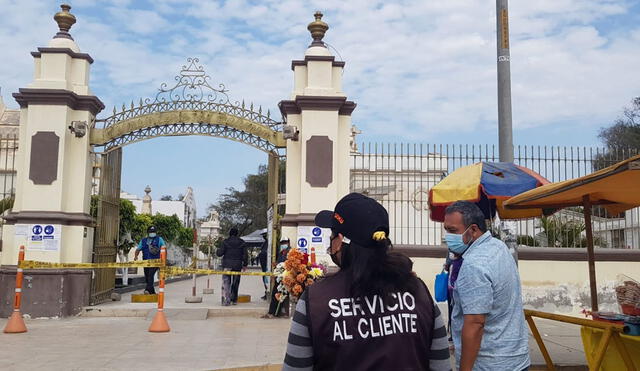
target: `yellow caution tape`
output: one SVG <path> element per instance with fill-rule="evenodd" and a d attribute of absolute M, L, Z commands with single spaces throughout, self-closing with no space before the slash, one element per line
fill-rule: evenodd
<path fill-rule="evenodd" d="M 149 260 L 126 262 L 93 263 L 55 263 L 25 260 L 21 262 L 19 266 L 24 269 L 55 269 L 60 268 L 83 269 L 121 268 L 140 267 L 159 267 L 163 266 L 161 259 L 149 259 Z"/>
<path fill-rule="evenodd" d="M 228 271 L 224 271 L 204 269 L 185 268 L 175 267 L 165 267 L 161 269 L 165 275 L 170 276 L 175 276 L 185 274 L 198 274 L 207 275 L 211 274 L 216 275 L 235 275 L 258 276 L 273 276 L 273 273 L 269 272 L 246 272 Z"/>
<path fill-rule="evenodd" d="M 248 272 L 226 271 L 190 268 L 172 267 L 164 267 L 160 258 L 140 261 L 124 262 L 96 263 L 56 263 L 36 261 L 26 260 L 21 262 L 19 266 L 24 269 L 56 269 L 60 268 L 77 269 L 93 269 L 116 268 L 145 267 L 161 267 L 162 273 L 168 276 L 174 276 L 186 274 L 219 275 L 234 275 L 257 276 L 273 276 L 272 272 Z"/>

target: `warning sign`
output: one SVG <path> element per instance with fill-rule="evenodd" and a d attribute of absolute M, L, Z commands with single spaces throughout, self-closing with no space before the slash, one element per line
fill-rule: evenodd
<path fill-rule="evenodd" d="M 34 251 L 59 251 L 60 239 L 61 225 L 44 224 L 33 224 L 27 229 L 29 233 L 27 237 L 27 249 Z"/>
<path fill-rule="evenodd" d="M 311 247 L 314 247 L 318 261 L 325 260 L 329 260 L 329 258 L 325 252 L 329 244 L 329 238 L 331 233 L 330 229 L 321 228 L 316 226 L 298 226 L 298 248 L 305 253 L 310 253 Z M 304 246 L 301 246 L 300 240 L 304 240 Z"/>

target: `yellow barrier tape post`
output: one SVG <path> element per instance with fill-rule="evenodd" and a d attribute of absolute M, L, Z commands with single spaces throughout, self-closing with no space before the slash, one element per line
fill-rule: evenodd
<path fill-rule="evenodd" d="M 143 261 L 121 262 L 97 263 L 56 263 L 36 261 L 27 260 L 20 262 L 20 268 L 27 269 L 57 269 L 61 268 L 78 269 L 90 269 L 113 268 L 145 267 L 161 267 L 162 263 L 160 259 L 152 259 Z"/>
<path fill-rule="evenodd" d="M 167 268 L 162 268 L 166 275 L 175 276 L 185 274 L 198 274 L 205 275 L 209 274 L 226 275 L 232 275 L 255 276 L 273 276 L 273 273 L 269 272 L 247 272 L 225 271 L 221 271 L 205 269 L 184 268 L 176 267 L 165 267 Z"/>

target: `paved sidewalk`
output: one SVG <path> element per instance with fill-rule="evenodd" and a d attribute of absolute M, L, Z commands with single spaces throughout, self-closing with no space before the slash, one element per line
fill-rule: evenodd
<path fill-rule="evenodd" d="M 191 279 L 167 284 L 165 305 L 171 332 L 158 334 L 147 332 L 156 303 L 130 303 L 131 293 L 122 295 L 122 300 L 91 307 L 83 316 L 63 319 L 26 319 L 28 332 L 24 334 L 0 334 L 0 370 L 139 370 L 144 369 L 167 370 L 211 370 L 282 364 L 290 323 L 289 319 L 260 319 L 260 315 L 266 313 L 267 304 L 259 298 L 264 294 L 260 277 L 246 276 L 241 279 L 240 293 L 252 295 L 252 302 L 229 307 L 220 306 L 221 276 L 212 276 L 211 286 L 215 291 L 214 295 L 202 295 L 202 289 L 206 284 L 207 277 L 199 277 L 197 281 L 198 294 L 203 296 L 203 302 L 196 304 L 184 303 L 185 296 L 191 296 Z M 563 369 L 582 370 L 586 364 L 578 326 L 540 319 L 534 319 L 555 364 L 561 366 L 579 366 Z M 533 338 L 529 338 L 532 363 L 543 367 L 544 360 Z M 0 328 L 4 328 L 7 319 L 0 319 Z M 440 310 L 446 314 L 446 309 L 443 305 Z M 535 367 L 531 370 L 540 370 L 545 368 Z"/>
<path fill-rule="evenodd" d="M 0 334 L 0 370 L 139 370 L 144 369 L 167 370 L 207 370 L 281 364 L 284 354 L 290 321 L 286 319 L 261 319 L 246 317 L 213 317 L 206 320 L 169 320 L 172 332 L 159 334 L 146 332 L 151 321 L 144 318 L 75 318 L 43 320 L 26 320 L 28 332 L 24 334 Z M 543 320 L 535 320 L 556 365 L 565 366 L 585 365 L 585 360 L 577 327 Z M 545 365 L 534 339 L 530 338 L 531 357 L 534 365 Z M 7 319 L 0 319 L 0 327 L 4 327 Z M 583 367 L 569 369 L 587 369 Z"/>
<path fill-rule="evenodd" d="M 204 319 L 199 314 L 203 312 L 211 316 L 227 316 L 236 315 L 257 317 L 267 312 L 268 303 L 260 298 L 265 294 L 261 276 L 242 276 L 240 283 L 239 294 L 247 294 L 251 296 L 251 303 L 240 303 L 234 306 L 225 307 L 221 305 L 221 293 L 222 275 L 211 275 L 210 280 L 210 287 L 214 289 L 214 294 L 202 294 L 203 288 L 207 287 L 207 276 L 201 276 L 197 278 L 197 295 L 203 298 L 202 303 L 186 303 L 184 298 L 192 295 L 192 279 L 184 280 L 166 284 L 165 291 L 165 306 L 168 316 L 176 315 L 183 318 Z M 145 317 L 154 312 L 157 307 L 157 303 L 131 303 L 131 294 L 143 294 L 143 289 L 123 294 L 120 301 L 113 301 L 94 306 L 87 307 L 81 316 L 98 317 Z"/>
<path fill-rule="evenodd" d="M 186 320 L 170 320 L 171 333 L 151 333 L 147 331 L 150 322 L 142 318 L 71 318 L 59 320 L 26 320 L 28 332 L 23 334 L 0 334 L 0 370 L 190 370 L 205 370 L 282 363 L 290 323 L 288 319 L 265 319 L 240 317 L 224 317 L 200 321 Z M 0 326 L 4 327 L 7 319 L 0 319 Z"/>

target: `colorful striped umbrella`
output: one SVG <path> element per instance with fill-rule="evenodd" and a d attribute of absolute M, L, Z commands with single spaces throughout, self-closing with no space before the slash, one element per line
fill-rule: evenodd
<path fill-rule="evenodd" d="M 521 193 L 549 183 L 547 179 L 527 168 L 507 162 L 481 162 L 458 168 L 442 180 L 429 191 L 429 206 L 431 219 L 443 223 L 446 207 L 456 201 L 462 200 L 475 202 L 481 209 L 487 219 L 493 218 L 497 212 L 501 219 L 517 219 L 542 216 L 543 210 L 537 209 L 517 210 L 505 209 L 501 204 L 506 200 Z"/>

